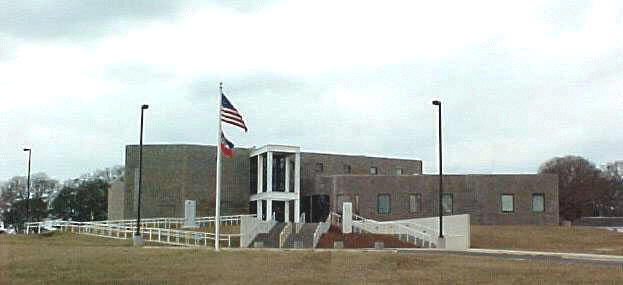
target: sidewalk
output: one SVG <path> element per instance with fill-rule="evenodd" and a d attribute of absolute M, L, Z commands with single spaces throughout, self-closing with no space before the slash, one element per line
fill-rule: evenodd
<path fill-rule="evenodd" d="M 623 256 L 596 254 L 574 253 L 545 252 L 535 251 L 506 250 L 494 249 L 478 249 L 456 250 L 450 250 L 430 248 L 397 248 L 375 249 L 371 248 L 351 249 L 292 248 L 221 248 L 221 250 L 228 251 L 262 251 L 285 252 L 365 252 L 408 253 L 422 253 L 445 254 L 457 254 L 470 255 L 493 256 L 522 257 L 552 257 L 566 259 L 598 261 L 619 262 L 623 265 Z M 209 247 L 179 247 L 157 246 L 145 246 L 145 248 L 166 249 L 205 249 L 209 250 L 214 249 Z"/>
<path fill-rule="evenodd" d="M 580 263 L 598 265 L 618 266 L 623 268 L 623 256 L 595 254 L 575 253 L 543 252 L 537 251 L 504 250 L 494 249 L 478 249 L 456 250 L 432 249 L 400 249 L 397 253 L 410 254 L 415 254 L 419 253 L 426 254 L 449 254 L 473 256 L 480 256 L 511 259 L 518 260 L 538 260 L 553 261 L 565 264 L 576 264 Z"/>
<path fill-rule="evenodd" d="M 601 261 L 610 261 L 623 262 L 623 256 L 611 255 L 596 254 L 574 253 L 543 252 L 535 251 L 525 251 L 509 250 L 487 249 L 468 249 L 467 252 L 481 253 L 486 254 L 499 254 L 514 255 L 518 255 L 543 256 L 547 256 L 576 259 L 598 260 Z"/>

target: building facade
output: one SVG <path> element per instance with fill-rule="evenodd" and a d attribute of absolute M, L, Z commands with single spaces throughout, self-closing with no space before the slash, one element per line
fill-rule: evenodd
<path fill-rule="evenodd" d="M 259 148 L 235 148 L 234 158 L 224 158 L 221 192 L 221 215 L 254 213 L 266 220 L 299 221 L 315 222 L 324 220 L 331 211 L 340 212 L 342 202 L 352 201 L 355 213 L 367 218 L 386 220 L 438 216 L 438 177 L 434 175 L 422 175 L 422 162 L 418 160 L 304 152 L 294 146 L 269 145 Z M 558 224 L 558 188 L 556 175 L 445 175 L 444 180 L 444 214 L 471 214 L 473 224 Z M 213 216 L 215 207 L 216 147 L 199 145 L 145 145 L 143 153 L 142 217 L 182 217 L 184 213 L 184 200 L 196 200 L 197 216 Z M 138 190 L 138 145 L 126 146 L 126 168 L 124 180 L 114 182 L 109 191 L 109 219 L 127 219 L 136 217 Z"/>
<path fill-rule="evenodd" d="M 558 225 L 558 205 L 557 176 L 550 174 L 542 175 L 444 175 L 442 202 L 444 215 L 470 214 L 471 223 L 487 225 L 502 224 L 508 225 L 519 224 L 537 224 Z M 439 177 L 435 175 L 383 176 L 354 176 L 336 175 L 317 178 L 319 186 L 315 188 L 315 195 L 329 195 L 330 210 L 339 213 L 343 202 L 351 202 L 355 214 L 379 221 L 439 216 Z"/>

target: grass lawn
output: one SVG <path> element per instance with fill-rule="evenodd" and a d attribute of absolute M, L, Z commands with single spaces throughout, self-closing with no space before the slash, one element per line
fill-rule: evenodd
<path fill-rule="evenodd" d="M 604 229 L 599 229 L 587 227 L 533 226 L 487 226 L 471 225 L 471 248 L 478 248 L 520 250 L 585 253 L 619 255 L 623 255 L 623 233 L 612 232 Z"/>
<path fill-rule="evenodd" d="M 114 240 L 67 233 L 56 233 L 50 236 L 0 236 L 0 284 L 206 284 L 420 284 L 424 283 L 455 284 L 517 283 L 540 284 L 571 283 L 623 283 L 623 272 L 621 268 L 580 264 L 567 265 L 547 262 L 500 259 L 484 257 L 422 255 L 414 254 L 292 251 L 288 252 L 258 251 L 223 251 L 219 253 L 203 249 L 135 248 L 130 246 L 130 241 Z"/>

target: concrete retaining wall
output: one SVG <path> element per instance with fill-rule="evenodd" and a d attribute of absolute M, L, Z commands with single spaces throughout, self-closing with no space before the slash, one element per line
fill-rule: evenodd
<path fill-rule="evenodd" d="M 471 243 L 470 238 L 470 215 L 466 214 L 460 215 L 443 216 L 443 233 L 445 237 L 445 248 L 450 249 L 465 249 L 470 248 Z M 439 236 L 439 217 L 430 217 L 428 218 L 407 219 L 394 221 L 395 222 L 415 227 L 422 226 L 429 228 L 435 231 L 435 236 Z"/>

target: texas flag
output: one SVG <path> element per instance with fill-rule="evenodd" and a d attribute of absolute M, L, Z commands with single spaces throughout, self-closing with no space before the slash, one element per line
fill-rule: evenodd
<path fill-rule="evenodd" d="M 221 135 L 221 140 L 220 145 L 223 155 L 227 157 L 232 157 L 233 155 L 234 144 L 225 138 L 224 134 L 222 132 Z"/>

